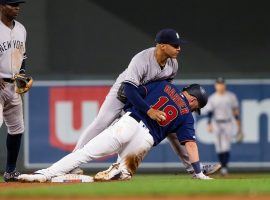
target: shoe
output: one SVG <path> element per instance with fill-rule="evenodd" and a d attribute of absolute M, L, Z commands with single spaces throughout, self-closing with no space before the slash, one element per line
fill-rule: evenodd
<path fill-rule="evenodd" d="M 221 176 L 227 176 L 228 174 L 228 169 L 226 167 L 222 167 L 220 171 Z"/>
<path fill-rule="evenodd" d="M 212 174 L 218 171 L 221 167 L 222 166 L 218 163 L 214 164 L 212 164 L 204 165 L 202 167 L 202 171 L 206 176 L 207 174 L 207 176 Z"/>
<path fill-rule="evenodd" d="M 18 177 L 20 174 L 21 173 L 15 170 L 14 171 L 9 173 L 7 172 L 4 173 L 3 177 L 5 182 L 18 182 Z"/>
<path fill-rule="evenodd" d="M 69 172 L 68 174 L 72 174 L 83 175 L 84 171 L 80 168 L 78 167 L 74 169 Z"/>
<path fill-rule="evenodd" d="M 94 177 L 94 180 L 97 181 L 105 181 L 112 180 L 112 178 L 120 174 L 121 172 L 120 168 L 119 170 L 120 163 L 113 163 L 108 169 L 97 173 Z"/>
<path fill-rule="evenodd" d="M 130 180 L 132 177 L 131 173 L 126 169 L 119 169 L 120 163 L 115 163 L 111 165 L 107 170 L 99 172 L 94 176 L 94 180 L 97 181 L 102 181 L 119 180 Z"/>
<path fill-rule="evenodd" d="M 21 182 L 38 182 L 43 183 L 47 181 L 48 181 L 46 176 L 42 174 L 22 174 L 18 176 L 18 180 Z"/>
<path fill-rule="evenodd" d="M 207 180 L 211 180 L 214 178 L 210 178 L 210 177 L 205 175 L 201 172 L 202 173 L 196 174 L 193 175 L 193 179 Z"/>

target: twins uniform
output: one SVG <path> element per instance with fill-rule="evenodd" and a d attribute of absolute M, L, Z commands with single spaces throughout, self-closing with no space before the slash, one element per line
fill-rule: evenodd
<path fill-rule="evenodd" d="M 239 104 L 237 98 L 235 94 L 229 91 L 226 91 L 225 93 L 221 95 L 216 93 L 216 92 L 210 96 L 208 101 L 207 108 L 208 111 L 213 113 L 212 119 L 211 123 L 213 124 L 213 131 L 216 135 L 215 144 L 216 151 L 217 153 L 221 153 L 230 151 L 230 148 L 234 130 L 236 130 L 236 126 L 235 119 L 233 112 L 233 110 L 238 108 Z"/>
<path fill-rule="evenodd" d="M 103 131 L 87 143 L 84 147 L 73 152 L 52 165 L 51 167 L 35 172 L 46 176 L 48 181 L 53 177 L 63 175 L 82 164 L 97 159 L 116 153 L 119 153 L 122 160 L 122 168 L 127 169 L 129 173 L 134 174 L 142 160 L 152 147 L 158 145 L 161 141 L 167 137 L 167 133 L 176 133 L 178 139 L 181 144 L 183 144 L 187 141 L 195 141 L 194 120 L 190 110 L 189 104 L 185 96 L 172 84 L 166 81 L 159 81 L 147 84 L 144 88 L 145 101 L 154 108 L 164 111 L 167 115 L 166 121 L 158 122 L 151 119 L 144 113 L 140 111 L 133 106 L 127 109 L 125 114 L 113 125 Z"/>
<path fill-rule="evenodd" d="M 162 70 L 155 57 L 155 47 L 144 50 L 133 57 L 128 67 L 124 72 L 120 74 L 116 81 L 110 90 L 103 103 L 96 118 L 83 132 L 80 137 L 78 141 L 74 150 L 80 149 L 88 142 L 100 133 L 112 123 L 115 119 L 119 118 L 124 105 L 121 101 L 117 99 L 117 93 L 120 87 L 123 82 L 128 82 L 133 84 L 137 86 L 148 83 L 148 82 L 158 80 L 172 80 L 175 76 L 177 72 L 178 68 L 178 63 L 176 59 L 168 59 L 166 65 Z"/>
<path fill-rule="evenodd" d="M 0 21 L 0 78 L 4 81 L 5 85 L 4 89 L 0 90 L 0 124 L 2 125 L 4 119 L 7 126 L 9 134 L 19 134 L 24 132 L 23 113 L 21 96 L 15 92 L 15 87 L 14 83 L 11 79 L 13 75 L 19 73 L 24 59 L 25 59 L 25 53 L 26 31 L 24 27 L 21 23 L 14 20 L 14 26 L 12 30 Z"/>

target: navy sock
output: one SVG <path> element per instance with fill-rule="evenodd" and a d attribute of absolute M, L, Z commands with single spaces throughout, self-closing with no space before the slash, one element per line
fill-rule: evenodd
<path fill-rule="evenodd" d="M 224 153 L 219 153 L 218 155 L 220 163 L 221 163 L 222 167 L 225 167 L 226 168 L 229 161 L 230 155 L 230 153 L 228 152 L 222 152 Z"/>
<path fill-rule="evenodd" d="M 219 160 L 220 162 L 222 167 L 226 167 L 223 165 L 225 164 L 224 161 L 224 153 L 220 153 L 218 154 Z"/>
<path fill-rule="evenodd" d="M 20 148 L 22 134 L 18 134 L 14 135 L 8 134 L 7 136 L 6 143 L 7 151 L 7 155 L 6 172 L 8 172 L 9 173 L 15 170 L 16 166 L 16 164 Z"/>
<path fill-rule="evenodd" d="M 224 152 L 224 163 L 225 167 L 227 167 L 230 157 L 230 152 Z"/>

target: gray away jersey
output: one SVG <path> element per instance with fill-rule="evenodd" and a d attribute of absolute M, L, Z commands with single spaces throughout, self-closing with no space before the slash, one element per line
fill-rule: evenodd
<path fill-rule="evenodd" d="M 130 63 L 128 67 L 125 71 L 120 74 L 115 83 L 113 86 L 112 90 L 116 92 L 121 84 L 123 82 L 127 82 L 132 84 L 136 86 L 142 85 L 152 81 L 159 80 L 173 79 L 175 76 L 177 72 L 178 68 L 178 63 L 176 59 L 168 59 L 166 64 L 164 68 L 162 70 L 160 67 L 154 55 L 155 51 L 155 47 L 154 47 L 147 49 L 140 52 L 136 55 L 133 58 Z"/>
<path fill-rule="evenodd" d="M 25 49 L 26 35 L 26 31 L 23 25 L 20 23 L 16 21 L 14 26 L 12 30 L 8 27 L 0 20 L 0 78 L 9 78 L 13 77 L 14 74 L 19 73 L 22 63 L 25 58 Z"/>
<path fill-rule="evenodd" d="M 207 110 L 213 112 L 213 119 L 218 120 L 226 120 L 233 119 L 233 110 L 234 108 L 238 108 L 239 104 L 235 94 L 231 92 L 227 91 L 222 95 L 218 95 L 217 93 L 212 94 L 209 98 L 207 106 L 208 107 Z"/>

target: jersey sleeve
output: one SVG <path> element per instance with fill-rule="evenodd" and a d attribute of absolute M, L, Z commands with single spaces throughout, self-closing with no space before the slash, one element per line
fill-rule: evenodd
<path fill-rule="evenodd" d="M 178 129 L 176 132 L 176 134 L 180 143 L 183 145 L 187 142 L 190 141 L 196 141 L 195 131 L 194 126 L 194 119 L 191 113 L 189 113 L 186 120 L 185 121 Z"/>
<path fill-rule="evenodd" d="M 127 69 L 126 76 L 124 82 L 130 83 L 131 84 L 137 87 L 140 85 L 141 85 L 141 80 L 142 80 L 145 73 L 145 64 L 141 64 L 144 63 L 139 59 L 141 59 L 140 56 L 136 55 L 131 61 Z"/>

